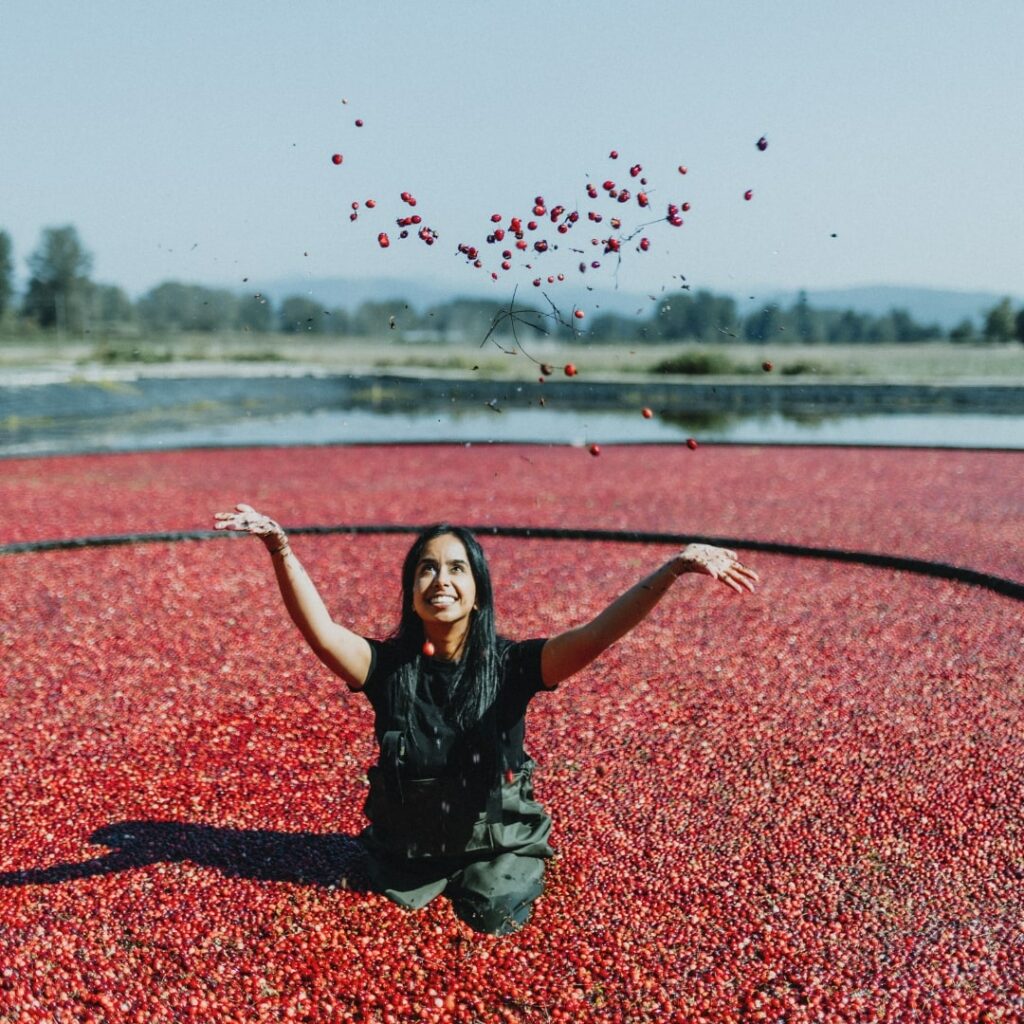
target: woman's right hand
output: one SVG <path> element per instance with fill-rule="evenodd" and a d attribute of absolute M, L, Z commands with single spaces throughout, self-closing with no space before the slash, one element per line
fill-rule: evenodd
<path fill-rule="evenodd" d="M 260 538 L 269 550 L 279 549 L 287 543 L 287 536 L 281 526 L 271 518 L 258 512 L 246 504 L 240 503 L 235 506 L 236 512 L 219 512 L 215 514 L 215 529 L 249 533 Z"/>

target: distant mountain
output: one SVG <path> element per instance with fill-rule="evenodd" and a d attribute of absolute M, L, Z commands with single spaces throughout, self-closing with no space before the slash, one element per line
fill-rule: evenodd
<path fill-rule="evenodd" d="M 902 309 L 908 312 L 915 321 L 925 325 L 936 323 L 947 331 L 969 318 L 977 327 L 981 327 L 983 315 L 1004 298 L 1005 294 L 982 292 L 965 292 L 917 287 L 880 285 L 829 290 L 807 289 L 808 304 L 817 309 L 852 309 L 857 312 L 879 316 L 884 315 L 895 309 Z M 799 291 L 777 291 L 759 297 L 754 303 L 745 297 L 739 307 L 744 312 L 772 302 L 788 308 L 798 299 Z M 1024 302 L 1021 296 L 1011 296 L 1015 303 Z"/>
<path fill-rule="evenodd" d="M 327 306 L 353 310 L 364 302 L 403 299 L 419 311 L 457 297 L 494 298 L 497 307 L 511 300 L 508 289 L 486 283 L 456 288 L 441 282 L 422 279 L 381 278 L 352 279 L 292 277 L 264 283 L 261 291 L 276 303 L 291 295 L 308 295 Z M 906 310 L 919 324 L 936 323 L 946 331 L 968 318 L 980 327 L 983 315 L 1005 296 L 998 293 L 953 291 L 920 287 L 882 285 L 825 290 L 807 289 L 809 305 L 821 309 L 852 309 L 860 313 L 882 316 L 895 308 Z M 630 315 L 647 314 L 652 306 L 652 297 L 667 297 L 678 289 L 674 288 L 648 295 L 605 290 L 588 291 L 585 286 L 558 285 L 557 296 L 561 308 L 571 308 L 575 304 L 591 310 Z M 728 290 L 707 286 L 707 290 L 722 294 L 732 294 L 742 315 L 772 302 L 787 308 L 796 302 L 800 291 L 772 289 Z M 538 289 L 519 290 L 518 301 L 545 307 Z M 1010 296 L 1018 304 L 1024 304 L 1023 296 Z"/>

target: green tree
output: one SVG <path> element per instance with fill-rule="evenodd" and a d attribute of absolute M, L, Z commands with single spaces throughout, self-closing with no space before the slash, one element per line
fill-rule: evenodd
<path fill-rule="evenodd" d="M 992 342 L 1006 342 L 1012 340 L 1016 334 L 1016 325 L 1009 297 L 1005 298 L 988 312 L 985 317 L 983 332 L 985 339 Z"/>
<path fill-rule="evenodd" d="M 806 291 L 800 291 L 797 301 L 789 312 L 789 318 L 793 325 L 793 333 L 796 339 L 803 343 L 812 343 L 822 340 L 824 333 L 821 315 L 815 310 L 810 307 Z"/>
<path fill-rule="evenodd" d="M 10 306 L 14 293 L 13 273 L 14 269 L 13 254 L 13 246 L 9 235 L 4 231 L 0 231 L 0 321 Z"/>
<path fill-rule="evenodd" d="M 39 246 L 28 260 L 30 277 L 23 303 L 23 312 L 44 327 L 55 327 L 59 330 L 82 331 L 87 325 L 91 299 L 91 283 L 88 277 L 92 267 L 92 256 L 84 249 L 74 226 L 44 228 Z"/>
<path fill-rule="evenodd" d="M 288 296 L 282 302 L 279 316 L 280 328 L 284 333 L 320 333 L 324 331 L 325 312 L 321 304 L 306 296 Z"/>
<path fill-rule="evenodd" d="M 1015 320 L 1015 333 L 1017 340 L 1024 344 L 1024 307 L 1017 314 Z"/>
<path fill-rule="evenodd" d="M 949 336 L 950 342 L 963 343 L 968 343 L 974 341 L 976 337 L 975 325 L 970 318 L 966 318 L 950 330 Z"/>
<path fill-rule="evenodd" d="M 202 286 L 175 282 L 165 282 L 148 291 L 138 302 L 138 313 L 144 324 L 151 329 L 159 331 L 196 331 L 209 332 L 237 327 L 240 320 L 240 299 L 232 292 L 221 289 L 209 289 Z"/>
<path fill-rule="evenodd" d="M 747 340 L 758 342 L 765 342 L 775 340 L 786 328 L 786 317 L 777 305 L 771 304 L 750 314 L 744 321 L 743 330 Z"/>
<path fill-rule="evenodd" d="M 91 304 L 91 321 L 107 327 L 129 325 L 135 320 L 134 307 L 128 295 L 119 286 L 99 284 L 92 287 L 90 292 Z"/>
<path fill-rule="evenodd" d="M 270 300 L 259 292 L 249 296 L 241 296 L 238 301 L 238 325 L 244 329 L 257 332 L 270 332 L 276 329 L 276 320 L 274 307 Z"/>

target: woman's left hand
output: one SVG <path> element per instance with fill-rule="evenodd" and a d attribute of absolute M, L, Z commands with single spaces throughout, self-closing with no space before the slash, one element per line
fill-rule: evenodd
<path fill-rule="evenodd" d="M 759 580 L 757 572 L 741 563 L 734 551 L 705 544 L 688 544 L 676 557 L 674 569 L 678 575 L 687 572 L 694 572 L 708 575 L 724 583 L 740 594 L 745 590 L 753 592 L 755 582 Z"/>

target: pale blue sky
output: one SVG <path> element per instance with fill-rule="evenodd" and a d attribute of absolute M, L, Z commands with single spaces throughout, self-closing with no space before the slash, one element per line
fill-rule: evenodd
<path fill-rule="evenodd" d="M 555 4 L 536 2 L 268 2 L 1 0 L 0 10 L 0 226 L 13 236 L 20 270 L 44 226 L 74 222 L 95 257 L 94 277 L 139 292 L 166 278 L 253 287 L 280 276 L 415 276 L 462 286 L 481 278 L 452 253 L 458 241 L 482 241 L 490 212 L 525 213 L 536 193 L 584 209 L 586 176 L 623 178 L 634 159 L 649 173 L 655 209 L 672 200 L 693 202 L 683 229 L 654 225 L 651 252 L 624 259 L 619 284 L 630 290 L 654 290 L 680 272 L 696 285 L 731 291 L 887 283 L 1024 294 L 1024 60 L 1024 4 L 1016 0 L 840 0 L 774 0 Z M 443 236 L 431 250 L 413 239 L 380 250 L 376 231 L 393 228 L 403 188 L 419 197 L 418 210 Z M 379 210 L 349 224 L 349 202 L 373 195 Z M 545 268 L 568 269 L 564 249 Z M 517 270 L 496 288 L 533 275 Z M 754 147 L 762 132 L 770 141 L 765 154 Z M 342 168 L 329 163 L 334 151 L 346 154 Z M 623 154 L 616 165 L 606 158 L 612 146 Z"/>

